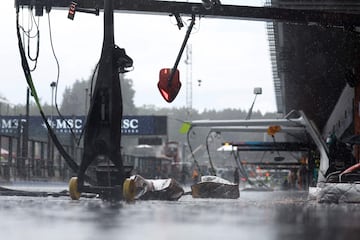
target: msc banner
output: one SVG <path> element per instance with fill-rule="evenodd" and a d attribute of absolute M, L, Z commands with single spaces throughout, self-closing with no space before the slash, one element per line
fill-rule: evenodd
<path fill-rule="evenodd" d="M 121 128 L 121 135 L 167 135 L 167 116 L 123 116 Z M 57 134 L 68 134 L 72 131 L 76 134 L 81 134 L 85 125 L 86 120 L 85 116 L 65 116 L 62 118 L 53 116 L 46 118 L 49 124 Z M 0 133 L 7 135 L 16 135 L 22 132 L 26 122 L 26 118 L 23 116 L 0 116 Z M 42 135 L 47 135 L 46 126 L 43 120 L 40 116 L 29 116 L 29 135 L 37 136 Z"/>
<path fill-rule="evenodd" d="M 121 131 L 123 135 L 166 135 L 167 133 L 167 117 L 165 116 L 124 116 L 122 122 L 122 126 Z"/>

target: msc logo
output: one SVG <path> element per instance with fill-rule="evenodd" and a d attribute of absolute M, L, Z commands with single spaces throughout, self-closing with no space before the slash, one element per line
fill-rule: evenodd
<path fill-rule="evenodd" d="M 70 132 L 71 129 L 76 133 L 81 131 L 83 127 L 83 120 L 81 119 L 56 119 L 50 120 L 52 119 L 48 118 L 47 121 L 50 126 L 54 129 L 59 132 L 64 133 Z M 41 125 L 46 128 L 45 122 Z"/>
<path fill-rule="evenodd" d="M 139 120 L 137 119 L 123 119 L 122 121 L 121 132 L 124 133 L 138 133 L 139 131 Z"/>
<path fill-rule="evenodd" d="M 14 133 L 19 130 L 22 131 L 22 128 L 19 129 L 19 126 L 23 126 L 19 123 L 25 123 L 26 121 L 26 119 L 10 118 L 6 119 L 1 119 L 0 124 L 0 129 L 2 133 Z"/>
<path fill-rule="evenodd" d="M 19 120 L 17 119 L 1 119 L 1 128 L 4 129 L 17 129 L 19 125 Z"/>

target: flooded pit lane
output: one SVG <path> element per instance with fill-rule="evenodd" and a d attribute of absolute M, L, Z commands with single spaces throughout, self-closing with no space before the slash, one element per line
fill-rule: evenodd
<path fill-rule="evenodd" d="M 241 192 L 240 198 L 235 200 L 221 199 L 194 199 L 190 196 L 184 196 L 177 202 L 163 201 L 138 201 L 132 204 L 105 202 L 99 199 L 82 199 L 78 201 L 71 200 L 67 197 L 42 197 L 0 196 L 0 233 L 1 239 L 14 240 L 34 239 L 39 240 L 49 239 L 54 240 L 96 240 L 100 239 L 109 240 L 122 239 L 171 240 L 198 239 L 249 239 L 253 240 L 262 239 L 324 239 L 328 240 L 341 239 L 359 239 L 360 231 L 360 204 L 320 204 L 307 200 L 307 192 L 290 192 L 277 191 L 273 192 Z"/>

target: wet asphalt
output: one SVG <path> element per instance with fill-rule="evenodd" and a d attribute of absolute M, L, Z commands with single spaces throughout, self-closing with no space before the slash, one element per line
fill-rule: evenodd
<path fill-rule="evenodd" d="M 0 240 L 6 240 L 99 240 L 125 240 L 129 239 L 152 240 L 217 239 L 221 240 L 244 239 L 248 240 L 267 239 L 271 240 L 286 239 L 296 240 L 305 239 L 325 240 L 350 239 L 358 240 L 360 235 L 360 204 L 321 204 L 308 200 L 306 191 L 275 191 L 273 192 L 240 192 L 240 198 L 235 200 L 223 199 L 193 199 L 190 195 L 181 197 L 179 201 L 137 201 L 131 204 L 123 202 L 112 203 L 95 198 L 83 198 L 78 201 L 70 200 L 67 196 L 52 197 L 0 196 Z M 35 190 L 56 191 L 66 189 L 66 185 L 46 186 L 32 186 Z"/>

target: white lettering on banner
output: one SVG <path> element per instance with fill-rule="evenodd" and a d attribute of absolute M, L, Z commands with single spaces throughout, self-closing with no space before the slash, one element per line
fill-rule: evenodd
<path fill-rule="evenodd" d="M 52 121 L 49 117 L 47 120 L 50 126 L 56 130 L 62 133 L 70 132 L 70 128 L 71 129 L 75 130 L 75 132 L 80 132 L 83 127 L 83 123 L 82 119 L 57 119 Z M 41 125 L 45 128 L 46 128 L 46 125 L 44 124 Z"/>
<path fill-rule="evenodd" d="M 130 121 L 130 124 L 131 128 L 135 129 L 138 128 L 138 120 L 136 119 L 132 119 L 134 120 Z"/>
<path fill-rule="evenodd" d="M 75 122 L 75 128 L 77 129 L 81 129 L 82 127 L 82 120 L 80 119 L 76 119 Z"/>
<path fill-rule="evenodd" d="M 47 122 L 56 132 L 65 133 L 69 133 L 72 131 L 75 133 L 81 133 L 83 126 L 83 118 L 71 118 L 65 119 L 55 118 L 54 117 L 52 121 L 51 118 L 47 118 Z M 22 130 L 23 123 L 27 123 L 25 118 L 20 118 L 16 117 L 12 118 L 7 117 L 5 118 L 0 118 L 0 129 L 1 133 L 15 133 Z M 35 128 L 39 127 L 39 123 L 40 117 L 30 117 L 29 122 L 31 128 L 35 127 Z M 40 125 L 46 129 L 46 124 L 43 121 Z M 18 128 L 21 126 L 21 129 Z"/>
<path fill-rule="evenodd" d="M 56 129 L 64 129 L 68 128 L 68 126 L 65 120 L 57 119 L 56 120 Z M 70 125 L 70 121 L 68 121 L 69 126 Z M 53 126 L 53 123 L 50 125 Z M 51 120 L 50 121 L 51 123 Z"/>
<path fill-rule="evenodd" d="M 138 119 L 123 119 L 122 122 L 122 133 L 138 133 L 139 122 Z"/>
<path fill-rule="evenodd" d="M 17 118 L 9 118 L 5 119 L 1 119 L 0 123 L 0 127 L 1 133 L 15 133 L 20 130 L 22 133 L 22 129 L 23 128 L 19 129 L 19 126 L 22 126 L 19 124 L 19 119 Z M 20 119 L 20 120 L 22 123 L 26 123 L 26 119 Z"/>
<path fill-rule="evenodd" d="M 18 119 L 2 119 L 1 124 L 1 128 L 4 129 L 14 129 L 18 128 L 19 124 L 18 123 Z"/>
<path fill-rule="evenodd" d="M 56 129 L 81 129 L 82 127 L 82 120 L 80 119 L 68 119 L 60 120 L 62 119 L 57 119 L 56 122 Z"/>
<path fill-rule="evenodd" d="M 123 129 L 129 129 L 129 128 L 133 129 L 137 129 L 138 127 L 138 119 L 124 119 L 122 123 L 123 123 L 122 126 Z"/>
<path fill-rule="evenodd" d="M 7 120 L 7 121 L 4 119 L 2 119 L 1 129 L 2 128 L 11 128 L 12 123 L 11 125 L 12 120 L 11 122 L 11 120 Z"/>

